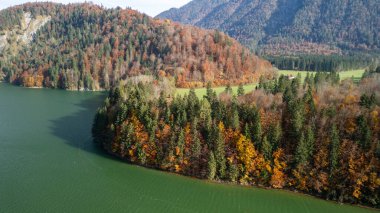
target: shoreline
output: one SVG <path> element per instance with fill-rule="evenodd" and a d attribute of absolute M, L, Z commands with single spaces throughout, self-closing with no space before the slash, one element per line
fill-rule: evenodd
<path fill-rule="evenodd" d="M 42 89 L 59 90 L 71 92 L 92 92 L 99 93 L 97 92 L 103 93 L 101 92 L 106 92 L 108 91 L 104 89 L 94 90 L 78 89 L 80 90 L 70 89 L 53 88 L 49 87 L 39 87 L 35 86 L 31 87 L 27 87 L 20 85 L 13 84 L 5 81 L 4 80 L 0 80 L 0 84 L 1 83 L 7 84 L 11 86 L 23 88 L 28 89 Z"/>
<path fill-rule="evenodd" d="M 266 186 L 243 184 L 236 182 L 221 181 L 204 179 L 200 178 L 179 173 L 169 171 L 156 167 L 147 166 L 139 164 L 134 163 L 126 159 L 122 159 L 117 155 L 111 152 L 111 153 L 102 147 L 95 144 L 98 148 L 102 150 L 105 154 L 110 156 L 114 159 L 135 167 L 161 172 L 168 175 L 174 175 L 178 177 L 191 179 L 196 181 L 214 184 L 225 186 L 234 187 L 241 187 L 247 189 L 255 189 L 281 192 L 285 193 L 289 193 L 296 196 L 305 196 L 309 198 L 327 202 L 333 204 L 344 206 L 356 207 L 357 208 L 362 208 L 376 212 L 380 211 L 380 208 L 376 208 L 359 204 L 345 203 L 341 203 L 337 201 L 333 200 L 324 199 L 324 198 L 316 194 L 312 194 L 304 193 L 300 191 L 294 189 L 286 188 L 277 189 Z"/>

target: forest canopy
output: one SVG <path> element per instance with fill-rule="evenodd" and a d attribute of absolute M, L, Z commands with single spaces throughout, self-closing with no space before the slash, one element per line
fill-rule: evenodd
<path fill-rule="evenodd" d="M 198 98 L 194 89 L 184 96 L 176 96 L 162 87 L 160 81 L 156 80 L 147 83 L 137 81 L 124 83 L 111 90 L 103 106 L 98 109 L 92 129 L 94 141 L 110 153 L 124 160 L 145 166 L 205 179 L 243 184 L 296 190 L 328 199 L 343 202 L 367 205 L 380 208 L 380 200 L 380 75 L 375 71 L 368 71 L 358 85 L 349 80 L 340 81 L 339 74 L 319 72 L 307 76 L 303 83 L 299 77 L 292 79 L 282 75 L 278 80 L 262 80 L 256 90 L 248 94 L 240 87 L 238 96 L 233 95 L 230 86 L 218 97 L 209 83 L 206 96 Z"/>

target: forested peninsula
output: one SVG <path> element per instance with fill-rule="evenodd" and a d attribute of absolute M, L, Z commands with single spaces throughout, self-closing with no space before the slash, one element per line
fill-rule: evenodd
<path fill-rule="evenodd" d="M 380 207 L 380 115 L 380 75 L 372 71 L 365 74 L 357 85 L 350 79 L 341 81 L 338 73 L 319 73 L 308 75 L 304 81 L 299 77 L 292 79 L 287 76 L 280 76 L 278 80 L 261 80 L 257 89 L 246 95 L 242 86 L 238 89 L 238 95 L 234 95 L 229 87 L 218 97 L 209 83 L 206 96 L 199 98 L 194 89 L 184 96 L 174 95 L 172 90 L 165 89 L 165 79 L 137 80 L 124 82 L 110 91 L 108 98 L 96 114 L 93 126 L 94 141 L 112 155 L 135 164 L 208 180 L 282 189 L 289 189 L 340 202 Z"/>

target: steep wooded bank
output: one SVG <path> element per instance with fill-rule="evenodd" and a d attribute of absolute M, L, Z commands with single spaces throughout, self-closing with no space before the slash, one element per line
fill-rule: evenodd
<path fill-rule="evenodd" d="M 340 82 L 338 74 L 318 73 L 314 76 L 308 75 L 303 84 L 299 77 L 292 80 L 284 76 L 272 81 L 261 80 L 258 90 L 245 95 L 243 87 L 238 88 L 238 96 L 231 96 L 232 92 L 230 86 L 218 98 L 209 85 L 206 97 L 199 99 L 193 90 L 184 97 L 170 95 L 171 90 L 162 89 L 160 81 L 126 83 L 112 89 L 103 106 L 98 109 L 93 126 L 94 141 L 111 154 L 128 161 L 145 166 L 210 180 L 233 182 L 241 184 L 291 189 L 337 201 L 380 207 L 380 86 L 380 74 L 367 72 L 358 86 L 350 80 Z"/>
<path fill-rule="evenodd" d="M 283 56 L 293 56 L 289 59 L 298 60 L 296 56 L 303 55 L 312 55 L 305 62 L 317 60 L 315 56 L 328 55 L 335 55 L 333 63 L 345 63 L 346 57 L 341 60 L 337 56 L 361 53 L 359 57 L 369 57 L 375 54 L 379 55 L 380 45 L 380 0 L 344 0 L 340 1 L 332 0 L 208 0 L 194 0 L 179 9 L 171 9 L 157 16 L 164 19 L 168 19 L 209 29 L 218 29 L 235 38 L 243 44 L 261 55 L 276 57 Z M 276 65 L 276 61 L 271 61 Z"/>
<path fill-rule="evenodd" d="M 220 85 L 246 83 L 257 81 L 261 75 L 272 77 L 273 73 L 270 63 L 255 56 L 233 39 L 222 33 L 212 30 L 207 31 L 194 27 L 173 24 L 168 21 L 155 20 L 145 15 L 129 9 L 107 9 L 91 4 L 71 4 L 67 5 L 48 3 L 30 3 L 0 11 L 0 70 L 9 82 L 29 87 L 47 87 L 77 90 L 82 89 L 94 90 L 108 89 L 114 85 L 121 79 L 142 74 L 148 75 L 172 77 L 179 87 L 203 86 L 204 82 L 211 82 L 215 85 Z M 41 23 L 36 30 L 30 32 L 23 26 L 29 23 Z M 21 40 L 29 35 L 30 39 Z M 44 23 L 38 20 L 49 20 Z"/>

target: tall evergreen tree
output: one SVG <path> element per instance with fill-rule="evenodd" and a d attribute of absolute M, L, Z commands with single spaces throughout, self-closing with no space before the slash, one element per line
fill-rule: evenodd
<path fill-rule="evenodd" d="M 360 115 L 357 119 L 357 125 L 358 127 L 356 133 L 356 139 L 363 149 L 368 150 L 371 146 L 372 138 L 371 133 L 372 135 L 371 130 L 368 125 L 367 119 L 362 115 Z"/>
<path fill-rule="evenodd" d="M 223 125 L 221 122 L 218 127 L 215 129 L 216 135 L 214 146 L 214 150 L 215 158 L 217 165 L 217 169 L 218 175 L 220 178 L 224 178 L 226 173 L 226 168 L 225 149 L 225 142 L 223 133 L 224 129 Z"/>
<path fill-rule="evenodd" d="M 212 118 L 211 117 L 211 113 L 212 111 L 211 106 L 208 100 L 207 99 L 203 99 L 201 102 L 199 116 L 199 122 L 203 124 L 206 128 L 206 129 L 210 129 L 211 127 Z"/>
<path fill-rule="evenodd" d="M 299 139 L 296 151 L 295 157 L 297 165 L 306 165 L 308 162 L 308 155 L 309 157 L 308 149 L 308 145 L 306 141 L 303 133 L 302 133 Z"/>
<path fill-rule="evenodd" d="M 335 171 L 338 165 L 339 155 L 339 150 L 340 142 L 339 133 L 336 124 L 333 124 L 331 129 L 330 138 L 330 175 L 332 175 Z"/>
<path fill-rule="evenodd" d="M 178 155 L 180 156 L 181 159 L 183 157 L 183 153 L 185 144 L 185 137 L 184 130 L 181 128 L 178 135 L 177 144 L 178 149 L 179 147 L 179 151 Z"/>
<path fill-rule="evenodd" d="M 272 157 L 272 148 L 273 148 L 269 141 L 268 142 L 267 136 L 264 136 L 262 143 L 262 152 L 266 160 L 267 160 L 271 161 Z"/>
<path fill-rule="evenodd" d="M 187 97 L 187 116 L 189 121 L 193 121 L 193 120 L 198 113 L 199 109 L 199 100 L 197 96 L 196 95 L 194 88 L 191 88 Z"/>
<path fill-rule="evenodd" d="M 230 181 L 235 182 L 238 180 L 239 172 L 238 166 L 235 163 L 228 161 L 228 177 Z"/>
<path fill-rule="evenodd" d="M 244 130 L 244 135 L 247 139 L 252 140 L 251 135 L 251 129 L 249 123 L 245 123 Z"/>
<path fill-rule="evenodd" d="M 214 102 L 216 99 L 216 93 L 213 91 L 211 82 L 208 82 L 207 85 L 206 90 L 206 94 L 205 98 L 209 101 L 210 104 Z"/>
<path fill-rule="evenodd" d="M 311 157 L 314 156 L 315 143 L 314 128 L 313 130 L 312 126 L 308 126 L 306 130 L 305 138 L 307 147 L 308 155 L 308 159 L 309 161 Z"/>
<path fill-rule="evenodd" d="M 192 148 L 191 146 L 192 154 L 192 159 L 196 161 L 199 160 L 201 153 L 201 148 L 202 150 L 201 143 L 201 142 L 199 138 L 199 133 L 197 129 L 197 124 L 198 126 L 197 119 L 193 119 L 195 120 L 193 121 L 191 126 L 192 144 Z"/>
<path fill-rule="evenodd" d="M 306 113 L 308 114 L 308 117 L 314 117 L 316 110 L 315 102 L 314 101 L 312 91 L 312 87 L 310 86 L 308 86 L 308 89 L 303 98 L 303 100 L 305 104 L 307 109 Z"/>
<path fill-rule="evenodd" d="M 278 123 L 274 124 L 271 124 L 268 131 L 268 139 L 270 143 L 273 148 L 273 150 L 277 150 L 279 147 L 279 145 L 282 135 L 281 125 Z"/>
<path fill-rule="evenodd" d="M 231 125 L 233 129 L 238 130 L 240 129 L 240 127 L 239 114 L 237 109 L 233 109 L 232 116 L 231 120 L 232 119 L 231 123 L 232 121 Z"/>
<path fill-rule="evenodd" d="M 211 151 L 209 152 L 208 163 L 208 171 L 207 178 L 210 180 L 214 180 L 214 179 L 216 175 L 217 168 L 216 167 L 216 162 L 215 157 L 213 151 Z"/>

